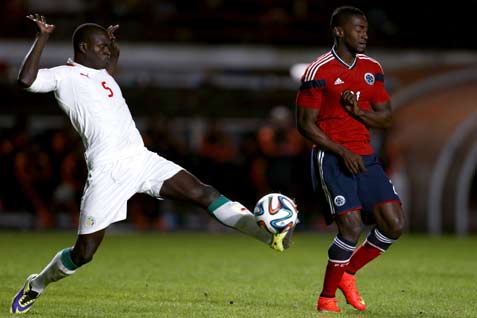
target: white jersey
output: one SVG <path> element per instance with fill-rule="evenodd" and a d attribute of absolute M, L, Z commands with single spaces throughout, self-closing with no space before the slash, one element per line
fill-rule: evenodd
<path fill-rule="evenodd" d="M 44 93 L 53 91 L 60 106 L 70 119 L 73 126 L 81 137 L 85 148 L 85 159 L 90 169 L 94 166 L 125 158 L 136 154 L 145 149 L 142 138 L 133 120 L 127 104 L 118 85 L 105 69 L 92 69 L 76 63 L 69 59 L 66 65 L 59 66 L 47 69 L 40 69 L 34 82 L 27 90 L 31 92 L 37 92 Z"/>

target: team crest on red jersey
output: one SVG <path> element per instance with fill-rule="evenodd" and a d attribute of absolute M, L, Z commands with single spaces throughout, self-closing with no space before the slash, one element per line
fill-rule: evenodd
<path fill-rule="evenodd" d="M 375 81 L 375 79 L 374 75 L 368 72 L 364 74 L 364 78 L 365 82 L 369 85 L 374 85 Z"/>

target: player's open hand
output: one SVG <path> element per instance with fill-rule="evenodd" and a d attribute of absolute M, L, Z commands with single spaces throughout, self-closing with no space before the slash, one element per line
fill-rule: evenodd
<path fill-rule="evenodd" d="M 55 25 L 47 23 L 45 17 L 42 15 L 36 14 L 32 14 L 27 16 L 27 18 L 33 21 L 36 25 L 40 33 L 45 34 L 50 34 L 54 31 L 55 27 Z"/>
<path fill-rule="evenodd" d="M 355 116 L 359 117 L 363 112 L 359 107 L 358 99 L 356 95 L 353 91 L 349 90 L 346 90 L 342 92 L 341 97 L 342 103 L 345 109 L 351 114 Z"/>
<path fill-rule="evenodd" d="M 111 41 L 111 47 L 110 45 L 111 52 L 113 57 L 117 57 L 119 56 L 119 52 L 120 50 L 116 40 L 115 32 L 118 30 L 119 26 L 118 24 L 114 25 L 110 25 L 106 30 Z"/>
<path fill-rule="evenodd" d="M 119 27 L 119 26 L 117 23 L 115 26 L 111 25 L 107 28 L 107 32 L 111 41 L 115 40 L 116 38 L 114 32 L 115 34 L 115 32 Z"/>

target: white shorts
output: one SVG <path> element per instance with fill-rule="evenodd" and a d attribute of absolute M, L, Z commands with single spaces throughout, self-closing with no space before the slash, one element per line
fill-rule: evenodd
<path fill-rule="evenodd" d="M 145 193 L 156 198 L 160 199 L 160 191 L 164 181 L 170 178 L 184 168 L 164 158 L 155 153 L 145 149 L 144 151 L 137 155 L 110 163 L 95 167 L 89 171 L 81 202 L 78 234 L 89 234 L 106 228 L 112 223 L 124 220 L 127 216 L 127 201 L 136 193 Z"/>

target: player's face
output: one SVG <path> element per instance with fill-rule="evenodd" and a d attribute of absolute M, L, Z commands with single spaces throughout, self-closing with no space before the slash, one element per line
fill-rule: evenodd
<path fill-rule="evenodd" d="M 111 41 L 106 31 L 100 31 L 92 33 L 89 37 L 88 42 L 88 48 L 86 52 L 87 58 L 90 65 L 87 66 L 97 69 L 102 69 L 107 67 L 110 61 L 111 53 L 110 49 Z"/>
<path fill-rule="evenodd" d="M 353 16 L 343 25 L 344 35 L 343 39 L 345 44 L 350 51 L 354 53 L 364 53 L 366 48 L 368 37 L 367 32 L 368 28 L 368 24 L 366 18 L 362 16 L 356 15 Z"/>

